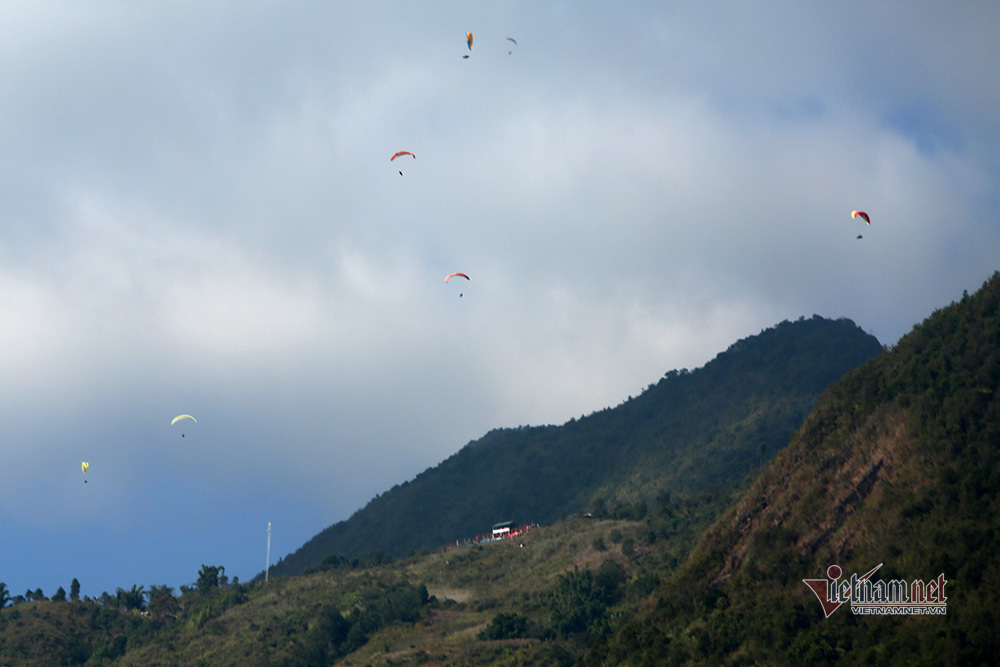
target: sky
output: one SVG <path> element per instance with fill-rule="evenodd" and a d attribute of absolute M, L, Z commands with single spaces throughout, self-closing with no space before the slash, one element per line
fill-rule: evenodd
<path fill-rule="evenodd" d="M 847 317 L 889 346 L 937 309 L 977 289 L 1000 265 L 1000 4 L 993 2 L 628 2 L 501 0 L 497 2 L 347 2 L 11 0 L 0 5 L 0 419 L 0 579 L 14 595 L 39 588 L 48 596 L 78 578 L 83 596 L 139 585 L 191 586 L 206 563 L 246 582 L 265 568 L 269 521 L 272 563 L 381 493 L 437 464 L 492 428 L 561 423 L 635 396 L 671 369 L 700 367 L 738 339 L 799 316 Z M 850 218 L 854 208 L 869 212 L 871 226 Z M 198 419 L 170 426 L 180 412 Z"/>

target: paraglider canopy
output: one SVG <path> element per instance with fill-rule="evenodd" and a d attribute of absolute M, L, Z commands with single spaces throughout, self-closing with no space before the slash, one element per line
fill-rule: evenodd
<path fill-rule="evenodd" d="M 858 210 L 854 210 L 851 214 L 852 218 L 855 219 L 859 218 L 863 219 L 870 226 L 870 217 L 866 212 Z"/>
<path fill-rule="evenodd" d="M 89 467 L 89 462 L 85 461 L 81 462 L 81 467 L 82 473 L 86 476 L 87 471 Z M 85 478 L 83 483 L 87 483 L 87 479 Z"/>
<path fill-rule="evenodd" d="M 469 276 L 464 273 L 460 272 L 450 273 L 445 279 L 445 281 L 447 284 L 452 277 L 461 277 L 467 279 L 465 280 L 470 280 Z M 464 293 L 460 292 L 459 296 L 462 297 Z"/>
<path fill-rule="evenodd" d="M 403 155 L 408 155 L 415 159 L 415 155 L 412 152 L 404 150 L 405 151 L 399 151 L 394 154 L 390 159 L 391 162 L 397 158 Z M 402 177 L 403 172 L 399 169 L 399 173 Z"/>
<path fill-rule="evenodd" d="M 467 32 L 466 35 L 466 39 L 469 51 L 470 50 L 471 51 L 473 47 L 473 35 L 471 32 Z"/>
<path fill-rule="evenodd" d="M 181 414 L 174 417 L 171 421 L 171 426 L 181 421 L 186 420 L 190 420 L 195 423 L 198 421 L 192 416 L 188 414 Z M 186 436 L 182 433 L 182 438 Z"/>
<path fill-rule="evenodd" d="M 514 38 L 510 37 L 506 37 L 506 41 L 512 42 L 514 46 L 517 46 L 517 42 Z M 508 50 L 508 55 L 511 55 L 512 51 L 513 50 Z"/>

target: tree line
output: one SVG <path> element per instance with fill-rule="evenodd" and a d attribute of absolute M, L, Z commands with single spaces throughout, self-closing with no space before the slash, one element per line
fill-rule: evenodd
<path fill-rule="evenodd" d="M 144 611 L 148 608 L 163 603 L 165 597 L 174 597 L 174 588 L 164 585 L 151 585 L 148 590 L 143 586 L 133 585 L 130 589 L 117 588 L 114 596 L 104 591 L 100 596 L 93 598 L 84 596 L 82 602 L 108 607 L 118 607 L 130 610 Z M 0 581 L 0 609 L 28 602 L 50 600 L 56 602 L 81 601 L 80 594 L 81 584 L 77 578 L 73 578 L 68 595 L 61 585 L 51 597 L 46 596 L 41 588 L 26 590 L 24 594 L 12 595 L 6 583 Z M 203 565 L 194 588 L 182 585 L 180 589 L 182 594 L 195 590 L 201 593 L 207 593 L 218 588 L 226 588 L 230 586 L 229 578 L 225 574 L 225 566 Z M 239 585 L 238 577 L 234 577 L 231 585 Z"/>

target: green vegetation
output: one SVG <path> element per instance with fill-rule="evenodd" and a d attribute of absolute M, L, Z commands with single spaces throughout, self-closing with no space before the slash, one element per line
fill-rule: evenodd
<path fill-rule="evenodd" d="M 786 391 L 805 385 L 804 359 L 776 341 L 832 323 L 818 319 L 787 323 L 734 347 L 697 372 L 673 374 L 622 406 L 558 427 L 496 432 L 456 454 L 455 471 L 482 460 L 515 461 L 508 448 L 540 465 L 575 433 L 590 464 L 613 468 L 572 488 L 581 503 L 565 518 L 503 542 L 432 549 L 402 557 L 377 549 L 326 552 L 310 574 L 242 584 L 228 581 L 221 566 L 202 566 L 196 586 L 174 592 L 163 586 L 133 586 L 95 600 L 78 600 L 79 582 L 48 600 L 40 589 L 14 596 L 0 583 L 0 600 L 17 603 L 0 610 L 0 665 L 302 665 L 344 663 L 364 665 L 977 664 L 1000 663 L 996 551 L 1000 546 L 1000 276 L 996 273 L 979 292 L 935 313 L 896 345 L 827 388 L 783 449 L 754 439 L 760 432 L 775 434 L 792 400 L 762 390 L 755 378 L 781 375 L 764 367 L 796 359 Z M 867 572 L 880 563 L 882 580 L 947 578 L 947 616 L 855 616 L 846 605 L 825 619 L 818 600 L 801 580 L 821 577 L 835 563 L 847 574 Z M 591 444 L 611 437 L 610 423 L 630 432 L 611 440 L 626 466 Z M 670 422 L 695 443 L 655 439 Z M 467 534 L 485 531 L 496 519 L 519 515 L 504 506 Z M 711 415 L 699 406 L 708 399 L 725 407 Z M 728 391 L 719 393 L 705 379 L 711 372 Z M 695 414 L 704 420 L 702 433 L 688 422 Z M 696 482 L 676 484 L 678 468 Z M 657 411 L 655 396 L 671 410 Z"/>
<path fill-rule="evenodd" d="M 496 521 L 510 517 L 523 522 L 550 523 L 589 509 L 596 515 L 640 519 L 658 494 L 696 493 L 706 488 L 724 487 L 761 468 L 786 442 L 814 405 L 822 389 L 848 371 L 881 352 L 880 344 L 850 321 L 814 318 L 782 323 L 736 343 L 697 371 L 672 371 L 637 397 L 560 426 L 523 427 L 494 430 L 435 467 L 377 497 L 347 520 L 329 527 L 271 569 L 272 575 L 289 576 L 329 565 L 330 554 L 343 554 L 349 563 L 357 555 L 381 553 L 397 558 L 480 534 Z"/>
<path fill-rule="evenodd" d="M 655 592 L 655 602 L 587 657 L 587 664 L 760 664 L 996 664 L 1000 659 L 1000 598 L 996 586 L 1000 569 L 995 555 L 1000 547 L 1000 274 L 995 274 L 978 293 L 937 312 L 902 339 L 894 349 L 831 386 L 791 442 L 764 471 L 746 495 L 708 531 L 685 566 Z M 864 573 L 881 562 L 880 578 L 928 581 L 942 574 L 948 581 L 947 616 L 854 616 L 847 607 L 824 619 L 819 603 L 801 579 L 823 577 L 829 564 L 838 564 L 845 573 Z"/>
<path fill-rule="evenodd" d="M 636 610 L 658 581 L 681 560 L 670 554 L 689 552 L 697 537 L 732 499 L 733 495 L 679 497 L 640 521 L 574 518 L 506 541 L 430 553 L 375 566 L 339 567 L 302 576 L 244 585 L 223 580 L 222 567 L 203 565 L 197 576 L 200 586 L 182 587 L 180 596 L 163 586 L 134 586 L 92 601 L 28 601 L 0 611 L 0 665 L 180 665 L 316 665 L 343 661 L 358 664 L 489 664 L 514 658 L 524 664 L 571 664 Z M 141 593 L 146 605 L 133 605 L 132 594 Z M 608 545 L 600 552 L 590 546 L 599 539 Z M 585 617 L 575 611 L 580 601 L 588 606 Z M 631 558 L 624 554 L 624 544 L 634 544 Z"/>

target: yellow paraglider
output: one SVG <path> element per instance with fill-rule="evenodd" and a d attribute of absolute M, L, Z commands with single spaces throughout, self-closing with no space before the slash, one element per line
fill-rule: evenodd
<path fill-rule="evenodd" d="M 171 427 L 180 421 L 186 420 L 190 420 L 197 424 L 197 420 L 192 416 L 188 414 L 180 414 L 173 418 L 171 422 Z M 184 433 L 182 433 L 182 437 L 185 437 Z"/>
<path fill-rule="evenodd" d="M 89 467 L 89 462 L 85 461 L 81 462 L 81 467 L 82 473 L 86 476 L 87 471 Z M 87 483 L 86 477 L 83 482 Z"/>

